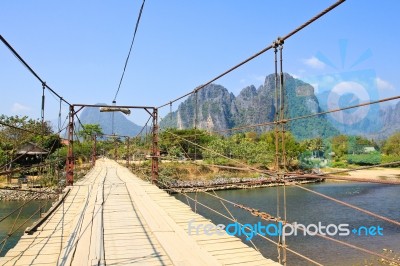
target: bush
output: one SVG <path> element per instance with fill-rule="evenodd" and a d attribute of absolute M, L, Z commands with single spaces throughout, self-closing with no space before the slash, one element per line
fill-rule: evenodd
<path fill-rule="evenodd" d="M 381 162 L 381 155 L 378 153 L 371 153 L 369 154 L 363 154 L 347 155 L 347 161 L 349 164 L 364 165 L 373 165 L 380 164 Z"/>
<path fill-rule="evenodd" d="M 387 163 L 400 161 L 400 156 L 394 155 L 383 155 L 382 158 L 381 162 L 383 163 Z M 388 166 L 386 167 L 399 167 L 400 165 L 400 164 L 396 164 L 398 165 Z"/>
<path fill-rule="evenodd" d="M 348 166 L 346 162 L 340 161 L 334 161 L 336 162 L 332 162 L 331 167 L 336 168 L 347 168 L 347 166 Z"/>

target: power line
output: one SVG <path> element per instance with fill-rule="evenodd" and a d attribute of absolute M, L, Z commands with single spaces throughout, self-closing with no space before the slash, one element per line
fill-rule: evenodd
<path fill-rule="evenodd" d="M 114 100 L 115 102 L 118 95 L 126 69 L 130 56 L 137 31 L 141 17 L 145 2 L 145 0 L 143 0 L 139 13 L 136 24 L 135 28 L 134 33 L 130 47 L 125 63 L 121 77 L 119 83 L 113 102 Z"/>

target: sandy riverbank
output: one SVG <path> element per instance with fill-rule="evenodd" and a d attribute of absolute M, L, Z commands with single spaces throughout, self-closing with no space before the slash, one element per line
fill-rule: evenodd
<path fill-rule="evenodd" d="M 340 176 L 344 176 L 354 178 L 366 179 L 377 180 L 400 181 L 400 168 L 387 168 L 378 167 L 374 168 L 366 169 L 361 170 L 353 171 L 347 173 L 339 174 L 336 175 Z M 325 173 L 332 172 L 340 170 L 346 170 L 344 169 L 331 168 L 329 169 L 324 170 Z"/>

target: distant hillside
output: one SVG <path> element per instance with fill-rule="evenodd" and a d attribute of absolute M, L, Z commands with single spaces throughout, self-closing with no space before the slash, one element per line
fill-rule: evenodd
<path fill-rule="evenodd" d="M 357 109 L 350 109 L 334 115 L 327 115 L 328 119 L 334 127 L 338 129 L 341 133 L 349 135 L 358 135 L 377 140 L 385 139 L 396 132 L 400 131 L 400 101 L 395 106 L 375 104 L 368 107 L 364 107 Z M 345 94 L 340 97 L 337 97 L 338 101 L 337 105 L 340 107 L 345 107 L 359 104 L 361 101 L 355 95 L 348 93 L 350 94 Z M 335 99 L 335 97 L 330 96 L 331 92 L 324 92 L 317 95 L 322 109 L 324 110 L 333 109 L 327 106 L 332 106 L 332 103 L 328 103 L 328 98 Z"/>
<path fill-rule="evenodd" d="M 270 75 L 266 77 L 264 84 L 257 89 L 253 86 L 245 87 L 236 98 L 235 96 L 222 86 L 214 84 L 209 85 L 198 93 L 198 127 L 204 129 L 216 131 L 236 127 L 273 121 L 275 110 L 274 100 L 275 90 L 275 75 Z M 318 100 L 314 94 L 314 90 L 312 86 L 287 74 L 284 75 L 286 91 L 285 100 L 287 104 L 286 117 L 296 117 L 316 113 L 321 111 Z M 288 123 L 288 129 L 293 132 L 297 139 L 313 138 L 318 136 L 327 137 L 334 135 L 339 134 L 338 130 L 331 125 L 326 116 L 322 116 L 314 117 L 303 120 L 297 120 Z M 194 124 L 195 110 L 195 96 L 191 95 L 188 99 L 179 105 L 178 110 L 167 115 L 160 123 L 161 127 L 192 128 Z M 272 129 L 272 125 L 261 128 L 264 130 Z M 261 130 L 259 127 L 251 130 Z"/>
<path fill-rule="evenodd" d="M 100 112 L 99 108 L 86 108 L 81 111 L 79 118 L 83 124 L 99 124 L 101 127 L 104 134 L 112 134 L 112 117 L 113 113 L 109 112 Z M 137 125 L 131 121 L 126 118 L 125 115 L 119 112 L 114 112 L 114 133 L 119 135 L 134 136 L 138 134 L 142 128 L 141 126 Z"/>

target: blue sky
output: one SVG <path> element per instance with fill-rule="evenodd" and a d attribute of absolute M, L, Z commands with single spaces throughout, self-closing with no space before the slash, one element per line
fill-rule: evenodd
<path fill-rule="evenodd" d="M 141 105 L 158 106 L 191 90 L 272 43 L 277 37 L 284 35 L 334 2 L 323 0 L 311 2 L 307 0 L 289 1 L 245 0 L 221 1 L 175 1 L 147 0 L 129 63 L 117 100 L 118 105 Z M 117 88 L 129 47 L 141 1 L 52 1 L 48 0 L 26 1 L 0 1 L 0 33 L 6 39 L 49 85 L 71 103 L 111 103 Z M 302 79 L 318 82 L 318 77 L 328 77 L 332 74 L 372 70 L 376 91 L 371 93 L 386 97 L 400 94 L 400 59 L 398 34 L 400 1 L 372 1 L 348 0 L 330 13 L 288 40 L 284 47 L 284 70 Z M 10 115 L 28 115 L 36 118 L 40 116 L 41 85 L 19 62 L 4 45 L 0 44 L 0 86 L 2 93 L 0 113 Z M 262 84 L 265 76 L 273 72 L 273 53 L 270 51 L 216 82 L 237 95 L 241 89 L 252 84 L 257 87 Z M 53 120 L 58 116 L 58 102 L 46 91 L 46 119 Z M 144 111 L 134 111 L 130 119 L 140 125 L 148 119 Z M 359 64 L 353 65 L 363 54 L 367 56 Z M 317 90 L 329 89 L 315 83 Z M 170 108 L 166 108 L 160 111 L 163 117 Z M 65 106 L 63 117 L 67 115 Z"/>

